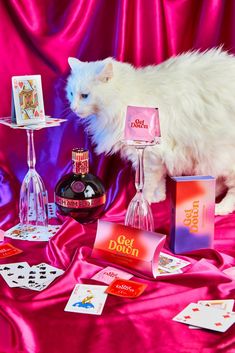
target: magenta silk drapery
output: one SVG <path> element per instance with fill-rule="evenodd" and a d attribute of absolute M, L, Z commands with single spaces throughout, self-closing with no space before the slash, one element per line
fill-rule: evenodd
<path fill-rule="evenodd" d="M 55 117 L 65 117 L 69 120 L 60 127 L 36 132 L 37 169 L 45 182 L 52 202 L 54 185 L 62 174 L 70 170 L 71 148 L 78 146 L 87 146 L 91 153 L 91 171 L 99 175 L 106 186 L 108 199 L 103 219 L 123 222 L 126 207 L 134 192 L 133 173 L 129 163 L 122 161 L 118 155 L 97 157 L 77 118 L 67 109 L 64 88 L 68 71 L 67 56 L 74 56 L 82 60 L 98 60 L 108 56 L 140 66 L 159 63 L 171 56 L 192 49 L 204 50 L 219 45 L 234 53 L 235 2 L 231 0 L 109 0 L 27 0 L 0 0 L 0 45 L 1 55 L 0 116 L 10 116 L 11 96 L 11 75 L 41 74 L 42 80 L 46 113 Z M 234 298 L 234 281 L 220 271 L 235 264 L 234 236 L 235 214 L 224 217 L 216 217 L 215 250 L 203 250 L 185 254 L 191 265 L 184 274 L 161 278 L 155 281 L 142 280 L 149 285 L 140 299 L 131 300 L 109 296 L 102 316 L 83 315 L 64 312 L 64 308 L 75 283 L 85 283 L 100 267 L 87 262 L 94 239 L 97 224 L 82 226 L 68 219 L 56 237 L 46 244 L 17 241 L 9 241 L 22 249 L 24 253 L 0 262 L 0 263 L 26 261 L 33 265 L 43 261 L 66 270 L 65 274 L 44 291 L 38 293 L 24 289 L 10 288 L 0 277 L 0 353 L 7 353 L 118 352 L 195 353 L 235 353 L 235 326 L 223 334 L 199 330 L 190 330 L 187 326 L 171 321 L 173 317 L 189 303 L 204 299 Z M 18 222 L 18 201 L 20 184 L 27 170 L 26 159 L 26 135 L 24 131 L 15 131 L 0 125 L 0 225 L 5 230 Z M 169 224 L 168 200 L 153 207 L 156 229 L 167 233 Z"/>

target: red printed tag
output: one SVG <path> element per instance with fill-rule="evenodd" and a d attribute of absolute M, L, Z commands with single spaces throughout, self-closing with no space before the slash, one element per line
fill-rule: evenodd
<path fill-rule="evenodd" d="M 108 287 L 105 292 L 109 294 L 110 294 L 122 297 L 131 298 L 135 298 L 141 295 L 147 286 L 146 284 L 141 283 L 133 281 L 121 279 L 115 279 Z"/>
<path fill-rule="evenodd" d="M 23 251 L 15 247 L 9 243 L 5 243 L 5 244 L 0 245 L 0 259 L 3 258 L 9 257 L 20 253 Z"/>

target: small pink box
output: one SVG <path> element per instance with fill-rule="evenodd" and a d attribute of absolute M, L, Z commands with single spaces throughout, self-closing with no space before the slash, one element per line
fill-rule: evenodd
<path fill-rule="evenodd" d="M 214 232 L 215 191 L 215 178 L 210 176 L 186 176 L 182 177 L 174 177 L 170 178 L 171 204 L 171 218 L 170 241 L 170 249 L 176 254 L 184 253 L 190 251 L 205 248 L 213 248 Z"/>
<path fill-rule="evenodd" d="M 128 106 L 126 114 L 125 131 L 124 130 L 125 135 L 125 139 L 127 142 L 142 141 L 146 143 L 156 143 L 160 142 L 160 128 L 159 117 L 157 108 L 146 107 Z"/>

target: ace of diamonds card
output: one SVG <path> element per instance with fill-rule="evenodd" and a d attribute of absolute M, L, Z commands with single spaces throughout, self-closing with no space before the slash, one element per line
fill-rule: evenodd
<path fill-rule="evenodd" d="M 40 75 L 33 75 L 29 76 L 13 76 L 12 79 L 12 123 L 15 123 L 19 125 L 27 125 L 40 123 L 45 121 L 45 116 L 43 98 L 42 92 L 41 77 Z"/>

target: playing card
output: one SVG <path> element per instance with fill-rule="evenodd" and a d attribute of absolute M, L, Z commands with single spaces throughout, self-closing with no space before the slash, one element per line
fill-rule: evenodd
<path fill-rule="evenodd" d="M 33 290 L 42 291 L 40 290 L 44 289 L 50 285 L 56 278 L 64 273 L 64 271 L 55 267 L 52 266 L 45 263 L 42 263 L 31 267 L 28 273 L 28 276 L 25 281 L 21 286 L 21 287 L 26 288 Z"/>
<path fill-rule="evenodd" d="M 170 272 L 168 271 L 170 270 L 166 270 L 166 269 L 159 266 L 158 268 L 158 272 L 157 276 L 169 275 L 180 274 L 184 272 L 181 270 L 181 269 Z"/>
<path fill-rule="evenodd" d="M 23 123 L 20 125 L 13 122 L 11 117 L 4 117 L 0 119 L 0 124 L 2 124 L 10 127 L 14 129 L 21 129 L 26 130 L 24 129 L 36 130 L 40 130 L 44 128 L 60 126 L 61 124 L 62 123 L 66 121 L 66 119 L 52 118 L 51 118 L 48 116 L 47 115 L 45 121 L 35 124 L 26 125 Z"/>
<path fill-rule="evenodd" d="M 48 203 L 48 217 L 49 219 L 56 218 L 57 218 L 56 211 L 56 207 L 55 203 Z"/>
<path fill-rule="evenodd" d="M 114 279 L 119 278 L 125 279 L 129 279 L 134 276 L 133 275 L 121 270 L 108 266 L 97 273 L 91 278 L 94 280 L 95 280 L 106 283 L 106 284 L 110 284 Z"/>
<path fill-rule="evenodd" d="M 6 243 L 1 245 L 0 246 L 0 259 L 12 256 L 18 254 L 22 252 L 23 251 L 19 249 L 8 243 Z"/>
<path fill-rule="evenodd" d="M 5 236 L 14 239 L 20 240 L 37 241 L 47 241 L 51 239 L 57 232 L 60 228 L 60 225 L 50 225 L 49 224 L 47 228 L 40 226 L 34 226 L 22 227 L 21 224 L 17 224 L 17 225 L 13 227 L 5 232 Z"/>
<path fill-rule="evenodd" d="M 107 296 L 105 292 L 107 286 L 81 284 L 77 284 L 74 289 L 68 301 L 64 310 L 66 311 L 86 314 L 101 315 Z"/>
<path fill-rule="evenodd" d="M 159 261 L 159 266 L 160 268 L 165 270 L 168 272 L 174 272 L 190 264 L 191 263 L 187 261 L 170 255 L 162 252 L 160 252 Z"/>
<path fill-rule="evenodd" d="M 32 75 L 30 76 L 12 76 L 12 89 L 13 93 L 12 112 L 12 121 L 22 125 L 36 124 L 45 121 L 44 105 L 43 100 L 41 81 L 41 75 Z"/>
<path fill-rule="evenodd" d="M 216 308 L 227 311 L 231 312 L 233 311 L 234 301 L 233 299 L 228 299 L 224 300 L 204 300 L 198 301 L 198 304 L 203 305 L 210 307 Z M 189 326 L 190 329 L 200 329 L 199 327 L 193 326 Z"/>
<path fill-rule="evenodd" d="M 193 303 L 190 303 L 186 308 L 173 318 L 174 321 L 207 329 L 221 332 L 225 332 L 235 321 L 235 313 L 215 308 Z"/>
<path fill-rule="evenodd" d="M 234 299 L 225 299 L 223 300 L 204 300 L 198 301 L 198 304 L 203 305 L 210 307 L 216 308 L 228 311 L 233 311 L 234 301 Z"/>
<path fill-rule="evenodd" d="M 19 287 L 24 284 L 27 277 L 28 277 L 28 273 L 30 268 L 29 264 L 26 262 L 17 262 L 19 263 L 15 263 L 0 265 L 0 273 L 6 282 L 9 286 L 10 287 Z"/>

